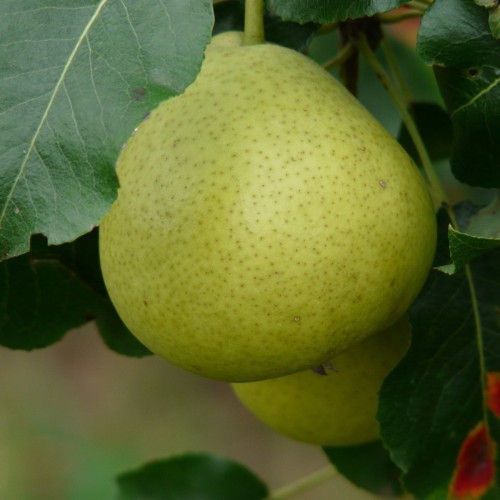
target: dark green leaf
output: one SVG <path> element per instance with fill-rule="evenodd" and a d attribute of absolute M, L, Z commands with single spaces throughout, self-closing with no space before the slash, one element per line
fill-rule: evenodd
<path fill-rule="evenodd" d="M 430 64 L 465 69 L 484 66 L 500 67 L 500 61 L 499 42 L 493 39 L 488 25 L 488 16 L 487 11 L 469 0 L 435 0 L 424 15 L 418 35 L 417 51 L 424 61 Z"/>
<path fill-rule="evenodd" d="M 300 23 L 312 22 L 321 23 L 328 23 L 367 16 L 371 16 L 375 14 L 393 9 L 405 3 L 408 0 L 267 0 L 267 4 L 270 11 L 278 15 L 283 19 Z"/>
<path fill-rule="evenodd" d="M 466 264 L 489 250 L 500 247 L 500 239 L 481 238 L 457 231 L 451 227 L 449 229 L 449 240 L 451 257 L 453 261 L 453 266 L 442 270 L 451 273 L 462 270 Z"/>
<path fill-rule="evenodd" d="M 125 473 L 117 478 L 119 489 L 119 500 L 225 500 L 257 500 L 267 497 L 268 491 L 266 485 L 251 472 L 243 466 L 235 462 L 216 456 L 205 454 L 187 454 L 182 456 L 152 462 L 135 471 Z"/>
<path fill-rule="evenodd" d="M 423 294 L 409 311 L 413 329 L 412 344 L 406 356 L 385 381 L 381 390 L 378 415 L 383 439 L 394 461 L 404 472 L 403 480 L 407 488 L 418 498 L 447 498 L 449 485 L 454 473 L 460 448 L 469 433 L 481 421 L 489 422 L 494 442 L 500 443 L 500 427 L 491 413 L 487 411 L 482 381 L 486 379 L 486 372 L 500 372 L 500 359 L 498 348 L 500 344 L 499 318 L 500 302 L 500 251 L 496 249 L 471 264 L 473 281 L 477 300 L 477 312 L 481 325 L 479 333 L 477 333 L 469 284 L 463 272 L 450 276 L 433 271 Z M 483 464 L 479 454 L 470 466 L 480 468 Z M 500 495 L 500 491 L 495 486 L 494 495 Z"/>
<path fill-rule="evenodd" d="M 450 119 L 447 113 L 437 104 L 425 102 L 416 102 L 411 105 L 410 111 L 415 121 L 428 152 L 432 160 L 437 160 L 449 158 L 453 133 Z M 420 159 L 409 133 L 406 127 L 403 124 L 398 135 L 398 140 L 418 165 L 420 163 Z"/>
<path fill-rule="evenodd" d="M 265 29 L 265 36 L 267 41 L 277 44 L 299 51 L 304 51 L 312 38 L 319 25 L 313 23 L 299 24 L 291 22 L 286 22 L 277 17 L 266 12 L 264 17 Z M 215 17 L 214 34 L 233 30 L 240 31 L 244 31 L 244 1 L 238 0 L 231 0 L 214 6 Z"/>
<path fill-rule="evenodd" d="M 483 66 L 476 69 L 464 70 L 452 68 L 435 68 L 437 80 L 451 116 L 454 132 L 451 162 L 453 173 L 461 181 L 470 185 L 489 188 L 494 187 L 500 187 L 500 170 L 497 165 L 500 157 L 500 105 L 500 66 L 496 68 Z"/>
<path fill-rule="evenodd" d="M 450 274 L 461 270 L 468 263 L 490 250 L 500 247 L 500 201 L 497 197 L 490 205 L 479 211 L 475 209 L 473 215 L 467 218 L 465 223 L 461 225 L 461 230 L 456 230 L 450 226 L 448 230 L 450 253 L 453 263 L 448 265 L 442 266 L 439 269 Z"/>
<path fill-rule="evenodd" d="M 0 264 L 0 344 L 10 348 L 28 350 L 45 347 L 61 339 L 67 331 L 97 318 L 99 328 L 106 343 L 110 348 L 122 354 L 133 356 L 142 356 L 150 352 L 133 337 L 118 317 L 106 292 L 101 273 L 99 262 L 97 229 L 73 242 L 58 246 L 47 246 L 45 238 L 38 236 L 32 237 L 30 253 L 9 259 Z"/>
<path fill-rule="evenodd" d="M 44 347 L 58 341 L 69 329 L 79 326 L 93 318 L 93 313 L 99 306 L 99 300 L 72 272 L 58 261 L 49 257 L 41 258 L 28 254 L 0 263 L 0 343 L 10 348 L 28 350 Z"/>
<path fill-rule="evenodd" d="M 108 348 L 122 355 L 133 357 L 140 357 L 152 354 L 147 347 L 138 341 L 136 337 L 132 335 L 118 315 L 111 303 L 109 308 L 102 310 L 96 320 L 97 327 L 101 336 Z"/>
<path fill-rule="evenodd" d="M 452 120 L 454 136 L 451 160 L 454 175 L 461 181 L 474 186 L 491 187 L 500 187 L 500 170 L 497 165 L 500 154 L 500 106 L 500 41 L 493 38 L 489 28 L 487 11 L 468 0 L 436 0 L 425 14 L 419 33 L 418 50 L 423 59 L 436 66 L 435 70 L 438 83 Z"/>
<path fill-rule="evenodd" d="M 2 137 L 0 151 L 0 259 L 28 252 L 30 238 L 33 233 L 44 233 L 50 243 L 59 244 L 85 233 L 102 218 L 114 199 L 117 185 L 113 167 L 120 149 L 134 128 L 148 112 L 161 101 L 182 91 L 195 78 L 202 60 L 203 50 L 210 37 L 213 14 L 211 0 L 193 2 L 129 0 L 118 1 L 78 0 L 66 3 L 59 0 L 4 0 L 0 5 L 0 129 Z"/>
<path fill-rule="evenodd" d="M 392 495 L 396 496 L 402 493 L 400 481 L 401 472 L 398 468 L 392 461 L 387 451 L 379 440 L 374 442 L 361 445 L 348 447 L 325 447 L 324 451 L 332 463 L 341 474 L 349 480 L 358 486 L 376 494 L 385 496 Z"/>
<path fill-rule="evenodd" d="M 319 26 L 318 24 L 314 23 L 299 24 L 292 22 L 285 22 L 274 16 L 266 16 L 266 21 L 265 28 L 266 38 L 269 42 L 281 45 L 301 52 L 305 50 L 309 44 Z"/>

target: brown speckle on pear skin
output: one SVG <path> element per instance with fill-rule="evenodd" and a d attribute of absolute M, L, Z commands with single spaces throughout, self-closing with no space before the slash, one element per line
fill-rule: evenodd
<path fill-rule="evenodd" d="M 435 216 L 423 177 L 403 149 L 343 87 L 316 63 L 295 51 L 271 44 L 239 46 L 240 34 L 223 33 L 209 46 L 200 74 L 184 93 L 160 104 L 127 143 L 116 165 L 120 184 L 117 200 L 100 227 L 101 265 L 109 294 L 123 322 L 149 349 L 173 363 L 204 376 L 229 381 L 245 381 L 276 377 L 316 366 L 390 324 L 403 314 L 420 290 L 432 262 L 435 242 Z M 380 185 L 389 181 L 391 190 Z M 292 319 L 300 311 L 301 321 Z M 391 276 L 399 277 L 392 287 Z"/>

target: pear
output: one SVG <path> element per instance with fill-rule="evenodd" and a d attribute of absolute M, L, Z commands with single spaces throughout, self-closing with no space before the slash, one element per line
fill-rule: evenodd
<path fill-rule="evenodd" d="M 357 445 L 372 441 L 379 437 L 379 426 L 376 418 L 378 393 L 384 380 L 405 353 L 410 343 L 410 325 L 406 315 L 401 320 L 384 332 L 368 337 L 340 355 L 331 362 L 333 370 L 328 369 L 322 375 L 309 370 L 273 379 L 254 382 L 231 384 L 239 399 L 248 410 L 264 423 L 275 431 L 293 439 L 315 445 L 344 446 Z"/>
<path fill-rule="evenodd" d="M 208 49 L 199 75 L 184 93 L 161 104 L 131 137 L 118 159 L 117 172 L 120 183 L 117 199 L 100 227 L 100 256 L 105 283 L 115 307 L 126 325 L 149 349 L 184 369 L 211 378 L 234 382 L 266 379 L 304 370 L 327 361 L 360 340 L 390 326 L 403 315 L 423 285 L 432 262 L 436 238 L 435 216 L 427 186 L 417 168 L 402 148 L 360 104 L 335 79 L 309 58 L 292 50 L 270 44 L 242 46 L 240 33 L 228 33 L 217 36 Z"/>

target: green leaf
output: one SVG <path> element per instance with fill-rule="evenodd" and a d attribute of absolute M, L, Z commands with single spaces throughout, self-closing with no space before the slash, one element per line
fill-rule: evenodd
<path fill-rule="evenodd" d="M 497 165 L 500 154 L 500 101 L 500 66 L 495 68 L 485 66 L 466 70 L 451 68 L 435 68 L 436 77 L 451 117 L 454 131 L 451 160 L 452 170 L 457 179 L 472 186 L 491 187 L 500 187 L 500 170 Z"/>
<path fill-rule="evenodd" d="M 0 266 L 0 343 L 9 348 L 28 350 L 44 347 L 57 341 L 70 329 L 81 325 L 93 318 L 92 311 L 98 306 L 98 302 L 92 292 L 74 277 L 73 273 L 51 257 L 41 258 L 29 254 L 4 261 Z"/>
<path fill-rule="evenodd" d="M 138 340 L 128 329 L 121 319 L 113 306 L 110 302 L 108 306 L 100 312 L 96 319 L 97 328 L 103 340 L 108 348 L 120 354 L 131 357 L 141 357 L 152 354 L 147 347 L 142 344 Z"/>
<path fill-rule="evenodd" d="M 453 135 L 450 117 L 441 107 L 434 103 L 426 102 L 416 102 L 411 105 L 410 110 L 428 152 L 432 160 L 437 160 L 449 158 L 451 149 L 450 145 L 452 140 Z M 405 125 L 403 123 L 398 135 L 398 140 L 417 164 L 420 164 L 420 159 L 410 135 Z"/>
<path fill-rule="evenodd" d="M 392 461 L 387 451 L 379 440 L 371 443 L 356 446 L 344 447 L 325 447 L 324 450 L 330 461 L 343 476 L 358 486 L 378 495 L 390 496 L 397 496 L 403 493 L 400 482 L 401 471 L 398 468 Z"/>
<path fill-rule="evenodd" d="M 483 382 L 489 372 L 500 372 L 500 357 L 497 350 L 500 343 L 499 319 L 500 303 L 500 250 L 494 250 L 471 264 L 471 271 L 477 303 L 478 332 L 474 314 L 474 305 L 466 276 L 463 272 L 450 276 L 436 272 L 432 273 L 423 293 L 410 310 L 410 317 L 413 327 L 412 344 L 406 356 L 384 382 L 380 395 L 378 416 L 383 440 L 396 464 L 404 471 L 403 480 L 408 490 L 418 498 L 446 498 L 459 460 L 459 451 L 470 433 L 480 422 L 489 424 L 492 441 L 500 444 L 500 426 L 496 417 L 487 410 L 486 394 L 483 390 Z M 487 452 L 475 456 L 469 465 L 469 472 L 484 470 Z M 500 493 L 498 486 L 488 486 L 496 499 Z"/>
<path fill-rule="evenodd" d="M 497 5 L 489 11 L 488 23 L 493 37 L 500 40 L 500 5 Z"/>
<path fill-rule="evenodd" d="M 235 462 L 219 457 L 206 454 L 193 453 L 167 459 L 152 462 L 137 470 L 120 475 L 117 479 L 119 488 L 118 500 L 135 500 L 139 499 L 162 500 L 256 500 L 267 497 L 268 491 L 266 485 L 251 472 L 243 466 Z"/>
<path fill-rule="evenodd" d="M 500 170 L 497 165 L 500 154 L 500 98 L 500 41 L 493 38 L 489 28 L 487 11 L 468 0 L 436 0 L 427 11 L 423 18 L 418 40 L 418 52 L 424 60 L 436 66 L 435 71 L 439 86 L 452 120 L 454 135 L 451 160 L 454 175 L 461 181 L 474 186 L 491 187 L 500 187 Z"/>
<path fill-rule="evenodd" d="M 488 17 L 487 11 L 469 0 L 435 0 L 424 14 L 418 34 L 417 52 L 424 61 L 430 64 L 465 69 L 480 66 L 487 66 L 500 67 L 500 60 L 499 43 L 492 38 L 487 21 Z"/>
<path fill-rule="evenodd" d="M 30 253 L 6 260 L 0 264 L 0 344 L 13 349 L 30 350 L 45 347 L 61 339 L 69 330 L 94 319 L 98 319 L 98 326 L 107 345 L 119 353 L 131 356 L 142 356 L 150 353 L 126 328 L 118 317 L 106 292 L 99 265 L 97 229 L 73 242 L 59 246 L 47 246 L 45 238 L 38 236 L 32 237 Z"/>
<path fill-rule="evenodd" d="M 486 252 L 496 248 L 500 248 L 500 202 L 499 198 L 495 198 L 491 204 L 480 211 L 474 210 L 476 213 L 467 218 L 467 223 L 462 226 L 460 231 L 450 226 L 448 230 L 448 235 L 450 251 L 450 255 L 453 263 L 439 267 L 438 269 L 449 274 L 452 274 L 463 269 L 466 264 L 479 257 Z"/>
<path fill-rule="evenodd" d="M 456 272 L 462 270 L 466 264 L 489 250 L 500 247 L 500 239 L 481 238 L 457 231 L 451 227 L 449 229 L 449 235 L 450 251 L 453 262 L 453 268 L 452 272 Z"/>
<path fill-rule="evenodd" d="M 0 3 L 0 129 L 2 136 L 0 148 L 0 259 L 28 252 L 30 238 L 33 233 L 44 234 L 51 245 L 65 242 L 89 231 L 108 210 L 116 194 L 115 162 L 121 147 L 144 116 L 161 101 L 181 92 L 195 77 L 201 64 L 204 48 L 210 37 L 213 15 L 211 1 L 182 2 L 174 0 L 151 2 L 144 0 L 77 0 L 70 2 L 59 0 L 5 0 Z"/>
<path fill-rule="evenodd" d="M 311 22 L 324 23 L 330 23 L 334 21 L 342 21 L 366 16 L 370 16 L 393 9 L 405 3 L 407 0 L 295 0 L 267 0 L 268 9 L 285 20 L 301 23 Z"/>
<path fill-rule="evenodd" d="M 302 25 L 296 23 L 283 21 L 276 16 L 266 12 L 264 18 L 266 40 L 272 43 L 278 44 L 299 51 L 304 51 L 311 40 L 319 25 L 314 23 L 307 23 Z M 214 34 L 233 30 L 240 31 L 244 31 L 244 1 L 238 0 L 231 0 L 214 5 L 215 19 Z"/>

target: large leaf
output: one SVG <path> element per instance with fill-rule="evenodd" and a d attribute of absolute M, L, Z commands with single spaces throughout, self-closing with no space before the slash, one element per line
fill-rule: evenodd
<path fill-rule="evenodd" d="M 334 21 L 340 21 L 373 15 L 377 13 L 388 11 L 406 3 L 406 0 L 267 0 L 267 4 L 270 11 L 275 13 L 283 19 L 300 23 L 312 22 L 323 23 L 330 23 Z"/>
<path fill-rule="evenodd" d="M 471 264 L 471 273 L 475 297 L 471 297 L 470 284 L 464 272 L 450 276 L 434 271 L 423 294 L 409 311 L 413 328 L 412 345 L 404 359 L 385 381 L 380 394 L 379 413 L 383 439 L 397 465 L 403 470 L 405 486 L 418 498 L 447 498 L 449 492 L 461 498 L 476 498 L 486 492 L 486 498 L 500 498 L 498 470 L 494 470 L 494 443 L 500 443 L 500 415 L 488 410 L 499 407 L 497 392 L 497 376 L 500 372 L 500 357 L 498 347 L 500 343 L 499 315 L 500 305 L 500 251 L 496 249 Z M 484 385 L 486 380 L 491 381 L 491 387 L 486 393 Z"/>
<path fill-rule="evenodd" d="M 424 15 L 419 33 L 418 50 L 424 60 L 435 65 L 436 77 L 447 107 L 451 115 L 454 131 L 454 137 L 451 161 L 454 174 L 461 181 L 475 186 L 492 187 L 500 187 L 500 170 L 497 165 L 500 154 L 500 109 L 500 40 L 493 38 L 488 23 L 488 12 L 469 0 L 436 0 Z"/>
<path fill-rule="evenodd" d="M 59 246 L 47 246 L 44 238 L 40 236 L 32 238 L 30 253 L 9 259 L 0 264 L 0 344 L 10 348 L 28 350 L 45 347 L 61 339 L 67 331 L 96 318 L 101 335 L 108 346 L 119 353 L 131 356 L 142 356 L 150 353 L 147 348 L 135 339 L 118 317 L 105 289 L 99 265 L 97 229 L 73 242 Z"/>
<path fill-rule="evenodd" d="M 209 41 L 213 19 L 211 0 L 191 2 L 172 0 L 153 2 L 142 0 L 3 0 L 0 4 L 0 131 L 0 259 L 27 252 L 32 233 L 43 233 L 51 244 L 70 241 L 98 223 L 113 201 L 117 185 L 113 167 L 120 149 L 134 128 L 148 112 L 162 100 L 179 93 L 195 78 L 201 64 L 204 47 Z"/>
<path fill-rule="evenodd" d="M 180 456 L 149 463 L 137 470 L 120 475 L 117 479 L 119 488 L 118 500 L 136 500 L 140 499 L 157 500 L 258 500 L 267 497 L 268 491 L 266 485 L 251 472 L 243 466 L 235 462 L 216 456 L 205 454 L 187 454 Z"/>

